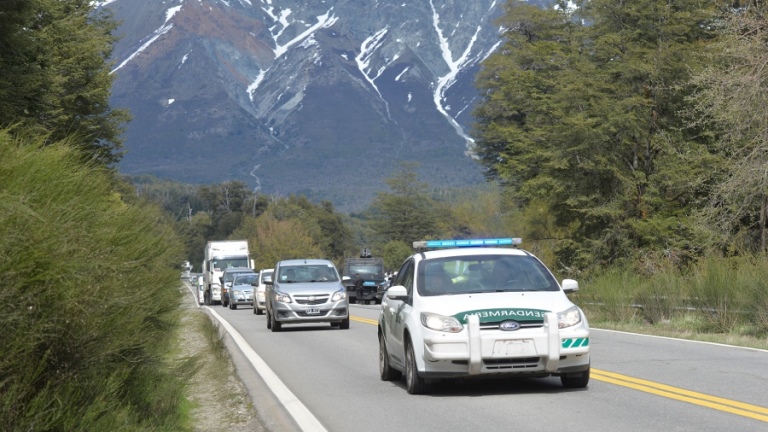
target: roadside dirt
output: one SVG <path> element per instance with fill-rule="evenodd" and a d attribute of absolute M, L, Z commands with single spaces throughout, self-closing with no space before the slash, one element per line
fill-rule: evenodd
<path fill-rule="evenodd" d="M 223 354 L 217 357 L 216 353 L 219 348 L 206 336 L 205 321 L 211 318 L 197 304 L 184 286 L 184 299 L 182 305 L 180 340 L 180 348 L 182 357 L 199 355 L 203 363 L 189 384 L 188 391 L 189 399 L 193 404 L 191 414 L 194 421 L 194 431 L 205 432 L 267 432 L 260 420 L 250 397 L 238 376 L 229 353 L 224 349 Z"/>

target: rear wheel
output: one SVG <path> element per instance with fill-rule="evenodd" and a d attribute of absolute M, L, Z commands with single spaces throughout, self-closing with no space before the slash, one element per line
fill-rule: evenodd
<path fill-rule="evenodd" d="M 584 388 L 588 385 L 590 377 L 590 371 L 588 368 L 586 371 L 582 372 L 580 376 L 573 374 L 570 375 L 566 374 L 561 376 L 561 382 L 564 388 Z"/>
<path fill-rule="evenodd" d="M 412 343 L 408 340 L 406 348 L 405 368 L 406 382 L 406 389 L 409 394 L 425 394 L 429 392 L 429 386 L 425 379 L 419 376 L 418 372 Z"/>
<path fill-rule="evenodd" d="M 380 379 L 383 381 L 392 381 L 397 380 L 401 378 L 401 372 L 394 369 L 390 367 L 388 352 L 386 347 L 386 343 L 382 334 L 379 338 L 379 346 L 380 350 L 379 357 L 379 361 Z"/>

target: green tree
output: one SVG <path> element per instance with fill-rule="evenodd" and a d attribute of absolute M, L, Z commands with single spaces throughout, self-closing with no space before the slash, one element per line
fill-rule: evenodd
<path fill-rule="evenodd" d="M 416 240 L 421 240 L 432 237 L 438 234 L 437 222 L 439 215 L 434 202 L 428 195 L 428 184 L 418 181 L 415 163 L 403 163 L 399 171 L 389 178 L 385 180 L 391 191 L 390 193 L 382 192 L 377 194 L 371 206 L 373 215 L 372 227 L 383 242 L 394 241 L 401 241 L 407 244 Z"/>
<path fill-rule="evenodd" d="M 309 231 L 298 219 L 278 220 L 268 212 L 256 218 L 245 216 L 243 223 L 232 235 L 237 238 L 243 238 L 248 240 L 250 251 L 256 268 L 272 268 L 279 260 L 302 258 L 323 258 L 323 251 L 313 240 Z"/>
<path fill-rule="evenodd" d="M 207 240 L 223 240 L 229 238 L 231 234 L 241 224 L 245 213 L 252 213 L 254 195 L 243 181 L 229 181 L 220 184 L 200 187 L 198 191 L 199 198 L 206 204 L 206 209 L 211 216 L 213 228 L 212 236 Z"/>
<path fill-rule="evenodd" d="M 768 61 L 768 8 L 763 1 L 750 1 L 735 9 L 722 21 L 721 36 L 708 52 L 708 67 L 696 74 L 693 80 L 697 90 L 692 96 L 691 122 L 694 127 L 705 125 L 717 138 L 717 151 L 723 162 L 717 182 L 713 184 L 709 205 L 701 213 L 702 219 L 711 231 L 719 233 L 721 242 L 734 248 L 764 254 L 768 251 L 768 172 L 765 168 L 768 161 L 768 118 L 765 113 L 765 107 L 768 103 L 768 73 L 764 66 Z"/>
<path fill-rule="evenodd" d="M 109 107 L 109 99 L 113 77 L 109 70 L 109 59 L 115 38 L 111 35 L 117 25 L 107 9 L 95 11 L 90 0 L 30 0 L 4 2 L 0 14 L 0 121 L 0 126 L 15 125 L 17 132 L 34 133 L 46 136 L 51 143 L 71 136 L 82 151 L 85 160 L 93 159 L 108 166 L 120 160 L 121 153 L 123 125 L 129 118 L 127 111 Z"/>
<path fill-rule="evenodd" d="M 707 140 L 698 130 L 687 129 L 680 113 L 691 88 L 686 84 L 700 57 L 701 47 L 711 39 L 715 2 L 642 0 L 625 3 L 606 0 L 593 0 L 574 10 L 559 0 L 559 8 L 544 10 L 520 1 L 511 1 L 501 24 L 508 29 L 504 45 L 485 62 L 477 82 L 485 97 L 475 112 L 478 152 L 488 178 L 499 180 L 523 207 L 535 200 L 546 205 L 557 227 L 568 228 L 569 238 L 558 241 L 558 256 L 562 262 L 582 268 L 632 257 L 639 249 L 654 248 L 695 253 L 688 216 L 692 207 L 699 205 L 706 191 L 691 180 L 705 178 L 712 169 Z"/>

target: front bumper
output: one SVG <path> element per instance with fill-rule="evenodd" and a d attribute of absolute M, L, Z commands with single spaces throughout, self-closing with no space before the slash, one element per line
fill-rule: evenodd
<path fill-rule="evenodd" d="M 263 291 L 257 291 L 256 297 L 255 300 L 255 307 L 256 307 L 261 310 L 265 310 L 266 309 L 266 305 L 265 292 Z"/>
<path fill-rule="evenodd" d="M 235 305 L 253 305 L 253 297 L 252 292 L 248 292 L 240 293 L 232 292 L 230 295 L 230 302 Z"/>
<path fill-rule="evenodd" d="M 273 306 L 273 312 L 276 320 L 282 323 L 302 323 L 325 322 L 338 322 L 349 318 L 349 312 L 348 303 L 345 299 L 334 303 L 327 303 L 309 306 L 299 304 L 295 302 L 291 303 L 275 302 Z"/>
<path fill-rule="evenodd" d="M 561 330 L 557 328 L 557 316 L 553 313 L 548 313 L 543 327 L 522 329 L 515 331 L 481 330 L 477 317 L 472 317 L 464 330 L 458 333 L 446 333 L 426 329 L 424 335 L 423 352 L 424 372 L 419 374 L 427 377 L 451 377 L 492 374 L 531 375 L 545 375 L 584 371 L 590 368 L 589 341 L 589 329 L 583 326 L 576 326 Z"/>

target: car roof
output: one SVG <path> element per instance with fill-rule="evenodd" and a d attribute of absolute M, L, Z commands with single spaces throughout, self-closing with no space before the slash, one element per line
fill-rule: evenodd
<path fill-rule="evenodd" d="M 226 269 L 225 268 L 224 273 L 242 272 L 245 272 L 256 273 L 254 270 L 246 267 L 230 267 Z"/>
<path fill-rule="evenodd" d="M 499 255 L 522 256 L 532 256 L 529 252 L 521 249 L 515 248 L 478 247 L 465 247 L 461 248 L 454 248 L 434 250 L 419 252 L 411 255 L 416 258 L 427 259 L 453 257 L 466 256 Z"/>
<path fill-rule="evenodd" d="M 325 265 L 329 264 L 334 265 L 330 260 L 322 259 L 294 259 L 292 260 L 284 260 L 279 262 L 277 266 L 291 266 L 312 265 Z"/>

